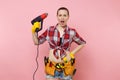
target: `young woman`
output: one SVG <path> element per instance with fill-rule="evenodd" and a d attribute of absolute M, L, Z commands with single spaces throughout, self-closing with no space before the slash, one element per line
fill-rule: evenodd
<path fill-rule="evenodd" d="M 47 40 L 50 46 L 49 55 L 49 57 L 47 58 L 45 58 L 45 68 L 46 76 L 47 80 L 72 80 L 73 75 L 75 70 L 74 65 L 75 60 L 74 55 L 76 53 L 83 47 L 86 42 L 83 39 L 76 31 L 76 30 L 69 27 L 68 28 L 67 22 L 69 18 L 69 11 L 68 9 L 64 7 L 60 7 L 57 11 L 57 16 L 56 14 L 58 22 L 55 26 L 53 26 L 49 27 L 45 32 L 38 37 L 37 38 L 37 34 L 36 32 L 32 33 L 34 43 L 37 45 L 41 44 L 45 42 Z M 70 47 L 72 42 L 74 42 L 78 44 L 78 45 L 74 50 L 70 51 Z"/>

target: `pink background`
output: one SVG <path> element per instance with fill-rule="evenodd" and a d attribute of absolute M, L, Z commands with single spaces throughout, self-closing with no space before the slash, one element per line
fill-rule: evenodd
<path fill-rule="evenodd" d="M 0 80 L 32 80 L 32 76 L 34 71 L 36 68 L 36 64 L 35 60 L 36 54 L 36 46 L 33 44 L 31 32 L 31 23 L 30 23 L 33 18 L 45 12 L 46 12 L 50 15 L 44 20 L 44 29 L 40 32 L 38 33 L 41 33 L 47 28 L 51 25 L 55 25 L 57 23 L 56 16 L 56 11 L 59 7 L 63 6 L 67 7 L 70 11 L 70 18 L 69 22 L 68 22 L 70 26 L 76 28 L 79 33 L 87 42 L 87 43 L 83 49 L 77 54 L 76 55 L 76 60 L 77 73 L 74 77 L 74 80 L 120 80 L 120 4 L 119 6 L 120 2 L 119 0 L 0 0 Z M 38 60 L 39 60 L 39 65 L 40 65 L 35 77 L 36 80 L 45 80 L 44 68 L 43 57 L 48 54 L 48 47 L 49 47 L 47 42 L 46 42 L 42 45 L 40 45 L 40 52 Z M 72 44 L 72 49 L 76 48 L 76 44 Z"/>

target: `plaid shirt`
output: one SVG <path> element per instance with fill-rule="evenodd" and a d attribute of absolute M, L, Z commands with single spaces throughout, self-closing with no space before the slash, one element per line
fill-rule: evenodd
<path fill-rule="evenodd" d="M 45 42 L 47 40 L 49 44 L 51 49 L 55 49 L 54 52 L 54 56 L 57 58 L 58 53 L 56 53 L 56 49 L 57 51 L 59 49 L 61 53 L 60 54 L 61 58 L 65 56 L 64 50 L 70 50 L 71 43 L 74 42 L 78 44 L 79 45 L 87 43 L 85 42 L 87 41 L 83 40 L 83 38 L 79 36 L 79 34 L 75 31 L 77 30 L 68 27 L 68 26 L 65 28 L 63 36 L 61 37 L 62 39 L 61 43 L 62 42 L 61 46 L 60 43 L 60 33 L 57 29 L 55 25 L 55 27 L 53 26 L 52 26 L 48 28 L 43 34 L 38 37 L 39 41 L 39 44 L 41 44 Z"/>

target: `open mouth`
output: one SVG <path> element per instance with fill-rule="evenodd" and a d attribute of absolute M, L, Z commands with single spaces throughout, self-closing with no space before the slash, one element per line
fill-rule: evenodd
<path fill-rule="evenodd" d="M 61 21 L 62 25 L 65 21 Z"/>

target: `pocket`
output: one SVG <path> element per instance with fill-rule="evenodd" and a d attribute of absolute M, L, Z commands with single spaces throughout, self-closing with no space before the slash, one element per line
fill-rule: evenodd
<path fill-rule="evenodd" d="M 45 73 L 54 76 L 55 68 L 54 64 L 48 60 L 47 63 L 45 62 Z M 45 61 L 45 60 L 44 60 Z"/>
<path fill-rule="evenodd" d="M 45 73 L 50 75 L 54 76 L 54 74 L 55 68 L 53 67 L 49 67 L 49 65 L 46 65 L 45 68 Z"/>
<path fill-rule="evenodd" d="M 65 76 L 72 75 L 73 75 L 75 70 L 75 66 L 71 64 L 73 62 L 70 61 L 66 63 L 65 64 L 64 72 Z"/>

